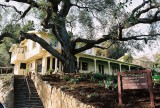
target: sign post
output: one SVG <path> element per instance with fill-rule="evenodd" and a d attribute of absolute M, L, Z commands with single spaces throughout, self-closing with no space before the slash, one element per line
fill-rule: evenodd
<path fill-rule="evenodd" d="M 119 72 L 118 75 L 118 89 L 119 101 L 119 105 L 122 105 L 122 91 L 125 90 L 129 90 L 144 89 L 148 89 L 150 94 L 151 107 L 154 108 L 155 108 L 154 98 L 153 93 L 152 83 L 151 70 L 140 70 L 138 71 L 123 72 Z"/>

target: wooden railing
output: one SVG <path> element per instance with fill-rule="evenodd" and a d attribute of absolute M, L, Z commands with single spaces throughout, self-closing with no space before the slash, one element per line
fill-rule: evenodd
<path fill-rule="evenodd" d="M 14 68 L 12 67 L 0 67 L 0 74 L 4 74 L 2 73 L 8 74 L 9 73 L 13 73 L 14 71 L 13 72 Z M 11 72 L 8 71 L 11 70 Z M 5 72 L 4 73 L 4 71 L 5 71 Z"/>
<path fill-rule="evenodd" d="M 29 100 L 30 101 L 31 92 L 30 88 L 27 77 L 25 75 L 25 78 L 28 90 Z"/>

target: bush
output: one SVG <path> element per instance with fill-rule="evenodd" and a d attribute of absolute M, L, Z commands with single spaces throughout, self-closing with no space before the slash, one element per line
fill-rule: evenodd
<path fill-rule="evenodd" d="M 80 82 L 80 79 L 79 78 L 72 78 L 68 81 L 72 83 L 76 83 Z"/>
<path fill-rule="evenodd" d="M 92 82 L 96 82 L 94 81 L 96 80 L 93 75 L 90 77 L 90 81 Z"/>
<path fill-rule="evenodd" d="M 94 73 L 94 78 L 98 80 L 103 80 L 107 77 L 105 75 L 100 73 L 96 73 L 95 75 Z"/>
<path fill-rule="evenodd" d="M 117 80 L 117 76 L 113 75 L 108 75 L 105 81 L 104 82 L 105 88 L 108 89 L 116 90 L 118 87 L 118 86 L 117 82 L 118 84 Z"/>
<path fill-rule="evenodd" d="M 69 77 L 66 75 L 64 75 L 63 78 L 63 80 L 68 81 L 69 81 Z"/>
<path fill-rule="evenodd" d="M 152 71 L 152 76 L 158 76 L 159 75 L 160 77 L 160 73 L 155 71 Z"/>
<path fill-rule="evenodd" d="M 96 93 L 92 93 L 92 94 L 87 95 L 87 98 L 96 98 L 100 96 L 100 95 Z"/>
<path fill-rule="evenodd" d="M 102 82 L 104 81 L 100 81 L 98 82 L 100 86 L 103 86 L 104 83 Z"/>

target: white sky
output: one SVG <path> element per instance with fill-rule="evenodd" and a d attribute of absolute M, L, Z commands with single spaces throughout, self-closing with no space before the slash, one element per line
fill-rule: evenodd
<path fill-rule="evenodd" d="M 147 44 L 144 48 L 144 53 L 143 51 L 139 52 L 135 51 L 136 55 L 133 56 L 137 58 L 139 57 L 146 56 L 147 56 L 147 57 L 152 59 L 153 58 L 153 54 L 158 53 L 156 52 L 160 52 L 160 47 L 158 43 L 160 42 L 160 41 L 158 41 L 154 48 L 150 49 L 150 48 Z M 132 10 L 133 8 L 142 3 L 143 0 L 132 0 L 133 4 L 132 2 L 132 5 L 130 5 L 128 11 Z M 23 12 L 24 8 L 23 6 L 20 6 L 19 5 L 19 3 L 12 1 L 8 3 L 11 5 L 13 5 L 17 7 L 18 5 L 19 7 L 17 9 L 22 10 Z M 34 18 L 30 16 L 29 18 L 28 16 L 28 19 L 33 20 Z M 35 24 L 41 23 L 37 20 L 37 22 L 35 19 Z M 145 27 L 141 25 L 141 28 Z M 5 0 L 0 0 L 1 1 L 3 2 Z M 116 0 L 119 1 L 123 1 L 121 0 Z M 144 31 L 145 33 L 145 28 Z M 159 1 L 160 1 L 160 0 L 157 0 Z"/>

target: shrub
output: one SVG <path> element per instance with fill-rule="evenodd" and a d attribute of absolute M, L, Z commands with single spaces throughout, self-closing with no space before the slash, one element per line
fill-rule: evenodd
<path fill-rule="evenodd" d="M 100 81 L 98 82 L 100 86 L 103 86 L 104 83 L 102 82 L 104 81 Z"/>
<path fill-rule="evenodd" d="M 96 82 L 94 81 L 96 80 L 93 75 L 90 77 L 90 81 L 92 82 Z"/>
<path fill-rule="evenodd" d="M 105 75 L 100 73 L 95 73 L 97 74 L 94 74 L 95 79 L 99 80 L 103 80 L 107 77 Z"/>
<path fill-rule="evenodd" d="M 155 71 L 152 71 L 152 76 L 158 76 L 159 75 L 160 77 L 160 73 Z"/>
<path fill-rule="evenodd" d="M 69 77 L 66 75 L 64 75 L 63 78 L 63 80 L 68 81 L 69 81 Z"/>
<path fill-rule="evenodd" d="M 87 98 L 95 98 L 99 97 L 99 94 L 97 93 L 93 93 L 88 95 L 87 94 Z"/>
<path fill-rule="evenodd" d="M 116 90 L 118 86 L 117 82 L 118 84 L 117 80 L 117 76 L 113 75 L 108 75 L 105 81 L 104 82 L 105 88 L 108 89 Z"/>
<path fill-rule="evenodd" d="M 76 83 L 80 82 L 80 79 L 79 78 L 72 78 L 68 81 L 72 83 Z"/>

